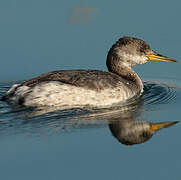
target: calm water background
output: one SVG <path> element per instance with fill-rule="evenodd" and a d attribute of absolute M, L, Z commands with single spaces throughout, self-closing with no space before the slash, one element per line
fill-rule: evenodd
<path fill-rule="evenodd" d="M 153 103 L 150 99 L 142 109 L 143 113 L 138 119 L 154 122 L 180 120 L 181 94 L 181 62 L 180 44 L 181 44 L 180 1 L 145 1 L 141 0 L 137 1 L 96 1 L 34 0 L 0 0 L 0 89 L 1 96 L 14 81 L 15 82 L 30 78 L 49 71 L 61 69 L 97 69 L 106 70 L 105 61 L 107 53 L 112 44 L 120 37 L 124 35 L 133 36 L 146 40 L 155 51 L 176 59 L 180 62 L 176 64 L 162 63 L 149 63 L 134 68 L 142 79 L 154 81 L 158 84 L 163 83 L 163 90 L 168 90 L 161 100 L 157 99 Z M 181 178 L 181 162 L 180 153 L 181 149 L 180 134 L 180 124 L 160 132 L 149 141 L 141 145 L 129 146 L 122 145 L 112 136 L 106 123 L 90 124 L 71 126 L 72 123 L 65 123 L 77 116 L 77 112 L 68 112 L 52 113 L 32 119 L 21 117 L 25 112 L 14 112 L 5 104 L 1 102 L 0 127 L 0 179 L 40 179 L 46 180 L 55 179 L 125 179 L 161 179 L 168 180 Z"/>

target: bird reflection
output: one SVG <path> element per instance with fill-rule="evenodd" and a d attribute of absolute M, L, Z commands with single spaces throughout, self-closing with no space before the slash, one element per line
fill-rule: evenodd
<path fill-rule="evenodd" d="M 160 122 L 156 123 L 152 123 L 147 121 L 139 120 L 138 119 L 141 115 L 143 113 L 141 108 L 142 104 L 141 100 L 140 102 L 136 104 L 136 103 L 128 105 L 129 106 L 124 106 L 121 108 L 109 110 L 106 110 L 102 112 L 93 113 L 89 115 L 87 115 L 88 120 L 94 119 L 98 121 L 102 120 L 106 121 L 113 136 L 114 137 L 121 143 L 125 145 L 131 145 L 143 143 L 147 141 L 158 131 L 164 128 L 167 128 L 179 122 L 179 121 Z M 83 117 L 86 118 L 86 116 Z"/>

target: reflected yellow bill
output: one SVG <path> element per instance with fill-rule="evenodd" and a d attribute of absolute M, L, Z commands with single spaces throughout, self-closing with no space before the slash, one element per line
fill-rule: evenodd
<path fill-rule="evenodd" d="M 175 121 L 171 122 L 167 122 L 155 123 L 151 124 L 150 130 L 155 131 L 157 131 L 163 128 L 166 128 L 171 126 L 179 122 L 180 121 Z"/>

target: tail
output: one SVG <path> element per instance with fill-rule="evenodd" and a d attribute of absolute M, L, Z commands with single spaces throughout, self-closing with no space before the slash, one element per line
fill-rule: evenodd
<path fill-rule="evenodd" d="M 21 84 L 14 84 L 6 93 L 5 95 L 0 98 L 0 101 L 6 101 L 13 96 L 16 90 L 20 85 Z"/>
<path fill-rule="evenodd" d="M 2 97 L 1 96 L 0 101 L 6 101 L 8 98 L 8 96 L 6 95 Z"/>

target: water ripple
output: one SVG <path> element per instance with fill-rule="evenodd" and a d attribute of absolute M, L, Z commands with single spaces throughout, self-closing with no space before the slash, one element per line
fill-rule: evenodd
<path fill-rule="evenodd" d="M 146 102 L 146 104 L 168 104 L 175 101 L 177 97 L 177 91 L 179 90 L 176 86 L 168 84 L 164 84 L 159 82 L 145 82 L 144 85 L 144 94 L 143 98 Z"/>

